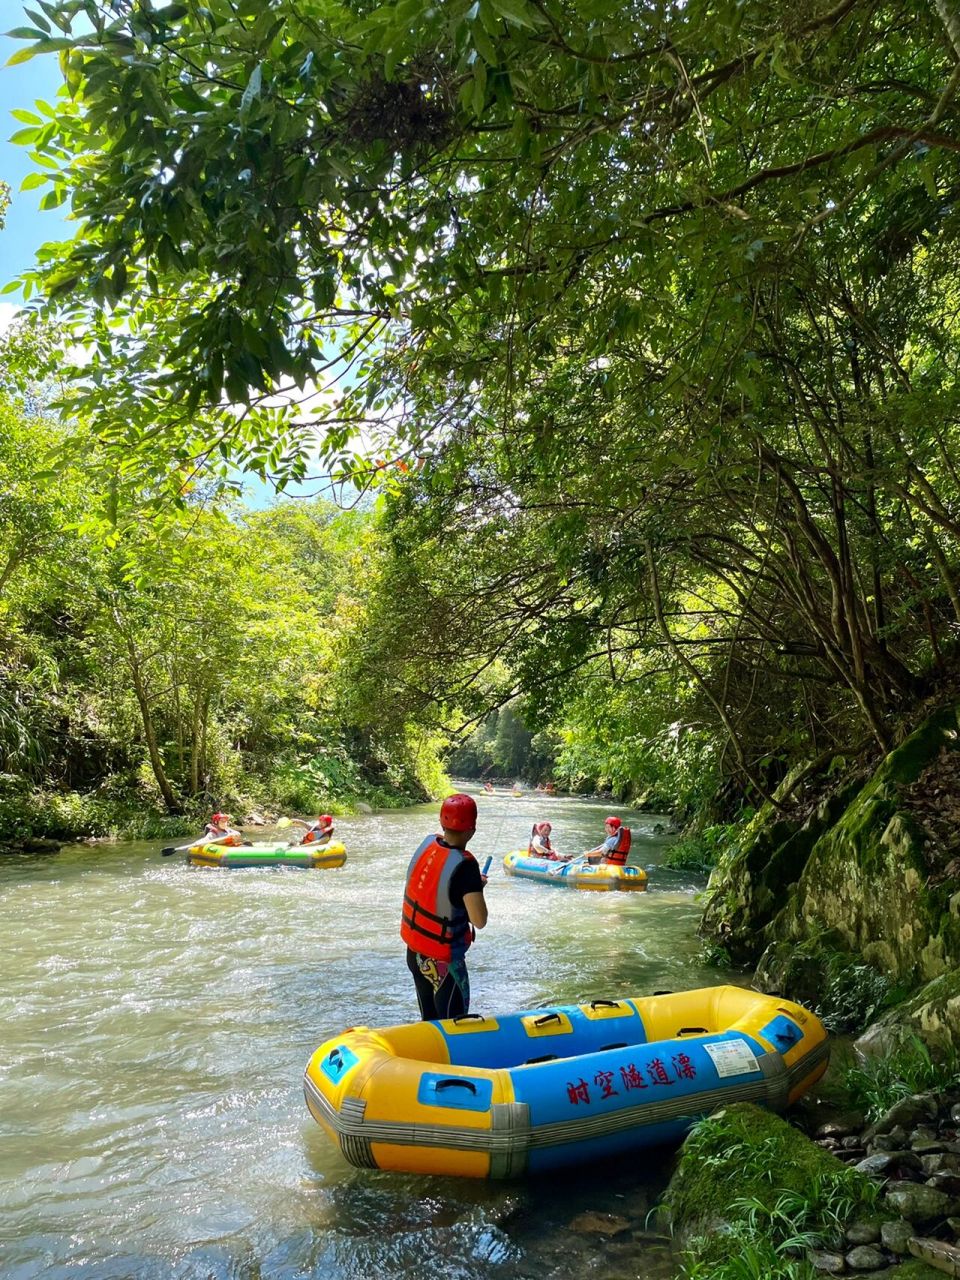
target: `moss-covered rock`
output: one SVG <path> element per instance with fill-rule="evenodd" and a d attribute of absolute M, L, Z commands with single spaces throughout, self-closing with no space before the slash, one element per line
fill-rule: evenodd
<path fill-rule="evenodd" d="M 906 994 L 905 990 L 851 952 L 844 950 L 844 940 L 837 930 L 811 936 L 800 942 L 790 941 L 771 943 L 764 952 L 756 971 L 754 985 L 761 991 L 788 994 L 790 998 L 815 1009 L 829 1030 L 835 1032 L 859 1032 L 885 1009 Z"/>
<path fill-rule="evenodd" d="M 754 1230 L 750 1223 L 764 1223 L 764 1211 L 779 1206 L 796 1218 L 796 1228 L 821 1233 L 829 1240 L 839 1232 L 834 1208 L 842 1201 L 857 1217 L 880 1221 L 890 1215 L 876 1207 L 878 1188 L 870 1179 L 850 1168 L 778 1116 L 750 1104 L 733 1104 L 715 1113 L 692 1131 L 681 1150 L 678 1164 L 664 1198 L 664 1210 L 677 1246 L 691 1266 L 730 1259 L 731 1251 Z M 773 1246 L 780 1242 L 771 1236 Z"/>
<path fill-rule="evenodd" d="M 880 1224 L 895 1217 L 878 1202 L 879 1186 L 806 1138 L 801 1132 L 776 1115 L 749 1104 L 733 1104 L 700 1123 L 687 1138 L 663 1202 L 663 1211 L 672 1232 L 684 1276 L 706 1277 L 755 1274 L 788 1274 L 790 1238 L 802 1231 L 842 1246 L 843 1231 L 853 1222 Z M 890 1280 L 934 1280 L 939 1273 L 912 1259 L 882 1273 Z M 797 1275 L 809 1273 L 809 1265 L 799 1259 L 793 1264 Z"/>
<path fill-rule="evenodd" d="M 785 904 L 765 930 L 765 942 L 775 949 L 808 941 L 827 931 L 839 942 L 835 949 L 855 954 L 905 988 L 930 980 L 960 965 L 960 915 L 954 882 L 931 883 L 924 851 L 924 835 L 901 801 L 900 787 L 911 784 L 940 753 L 960 750 L 958 707 L 942 709 L 886 758 L 873 776 L 857 793 L 837 820 L 816 840 L 797 883 L 787 892 Z M 775 950 L 760 960 L 765 972 L 772 974 L 776 967 Z"/>
<path fill-rule="evenodd" d="M 960 1053 L 960 969 L 955 969 L 932 980 L 879 1018 L 857 1042 L 856 1047 L 864 1055 L 887 1055 L 908 1036 L 916 1035 L 933 1050 L 948 1053 Z"/>
<path fill-rule="evenodd" d="M 735 962 L 755 961 L 763 947 L 763 931 L 783 905 L 789 888 L 798 880 L 818 839 L 841 815 L 860 785 L 854 784 L 825 799 L 807 817 L 790 817 L 768 801 L 761 807 L 728 850 L 724 852 L 709 879 L 700 933 L 722 945 Z M 788 793 L 795 779 L 796 770 L 785 779 L 774 796 L 778 800 Z"/>

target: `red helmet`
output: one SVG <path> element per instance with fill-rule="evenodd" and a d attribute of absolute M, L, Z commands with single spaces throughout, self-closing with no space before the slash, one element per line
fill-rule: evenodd
<path fill-rule="evenodd" d="M 605 825 L 612 826 L 615 830 L 619 830 L 622 825 L 622 820 L 616 816 L 610 816 L 605 819 Z"/>
<path fill-rule="evenodd" d="M 448 797 L 442 804 L 440 812 L 440 824 L 444 829 L 459 832 L 476 830 L 477 820 L 477 806 L 475 800 L 470 796 L 464 793 L 458 793 Z"/>
<path fill-rule="evenodd" d="M 228 822 L 230 818 L 229 814 L 217 812 L 211 815 L 211 822 L 216 823 Z"/>
<path fill-rule="evenodd" d="M 333 817 L 329 814 L 321 814 L 318 818 L 318 822 L 325 827 L 333 827 Z"/>
<path fill-rule="evenodd" d="M 544 821 L 537 824 L 537 830 L 540 835 L 549 835 L 552 830 L 552 825 L 548 822 Z"/>

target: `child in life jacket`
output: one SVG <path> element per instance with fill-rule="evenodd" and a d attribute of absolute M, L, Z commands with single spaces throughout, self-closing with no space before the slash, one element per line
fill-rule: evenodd
<path fill-rule="evenodd" d="M 292 824 L 304 827 L 304 832 L 298 843 L 302 845 L 316 843 L 327 844 L 333 835 L 334 827 L 333 817 L 328 814 L 321 814 L 312 824 L 296 819 L 291 819 Z"/>
<path fill-rule="evenodd" d="M 624 826 L 621 819 L 615 816 L 610 816 L 605 821 L 606 837 L 602 844 L 586 853 L 587 862 L 621 866 L 626 864 L 631 845 L 632 834 L 630 828 Z"/>
<path fill-rule="evenodd" d="M 468 1012 L 470 995 L 465 956 L 477 930 L 486 926 L 488 916 L 483 891 L 486 881 L 476 860 L 466 847 L 476 830 L 477 806 L 472 796 L 461 793 L 447 798 L 440 809 L 441 834 L 427 837 L 415 852 L 408 867 L 403 900 L 400 934 L 407 947 L 407 965 L 413 977 L 422 1019 L 431 1021 L 456 1017 Z"/>
<path fill-rule="evenodd" d="M 217 812 L 212 815 L 210 820 L 205 827 L 201 843 L 209 845 L 239 846 L 242 842 L 242 836 L 240 832 L 230 827 L 230 814 Z"/>
<path fill-rule="evenodd" d="M 528 856 L 553 860 L 558 860 L 558 855 L 552 845 L 550 837 L 552 826 L 549 822 L 541 822 L 533 824 L 530 840 L 528 844 Z"/>

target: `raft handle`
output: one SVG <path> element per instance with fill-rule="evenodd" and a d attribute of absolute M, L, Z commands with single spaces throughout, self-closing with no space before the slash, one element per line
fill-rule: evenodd
<path fill-rule="evenodd" d="M 478 1013 L 468 1013 L 456 1016 L 452 1020 L 455 1025 L 458 1025 L 463 1022 L 475 1020 L 486 1021 L 486 1016 Z"/>
<path fill-rule="evenodd" d="M 602 999 L 598 999 L 591 1001 L 590 1008 L 594 1009 L 602 1007 L 619 1008 L 622 1002 L 618 1000 Z"/>
<path fill-rule="evenodd" d="M 472 1081 L 462 1078 L 446 1078 L 437 1082 L 435 1088 L 437 1093 L 449 1087 L 466 1087 L 472 1094 L 476 1095 L 476 1086 Z"/>
<path fill-rule="evenodd" d="M 327 1058 L 327 1062 L 339 1068 L 342 1067 L 342 1055 L 340 1047 L 331 1050 Z"/>
<path fill-rule="evenodd" d="M 600 1047 L 600 1052 L 627 1047 L 627 1042 L 615 1042 Z"/>
<path fill-rule="evenodd" d="M 560 1014 L 556 1012 L 552 1012 L 535 1019 L 533 1025 L 536 1027 L 540 1027 L 554 1020 L 562 1023 L 563 1020 Z"/>
<path fill-rule="evenodd" d="M 670 994 L 673 994 L 673 991 L 669 989 L 664 989 L 662 990 L 657 990 L 653 992 L 653 996 L 658 996 Z"/>
<path fill-rule="evenodd" d="M 680 1036 L 690 1034 L 707 1034 L 707 1028 L 700 1026 L 696 1026 L 694 1027 L 683 1027 L 678 1030 L 677 1035 Z"/>
<path fill-rule="evenodd" d="M 552 1054 L 547 1054 L 539 1057 L 532 1058 L 525 1061 L 524 1065 L 533 1065 L 549 1061 L 558 1060 L 560 1055 Z"/>

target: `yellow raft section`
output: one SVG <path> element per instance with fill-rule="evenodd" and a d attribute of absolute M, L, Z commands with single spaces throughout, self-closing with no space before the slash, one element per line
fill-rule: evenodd
<path fill-rule="evenodd" d="M 623 866 L 583 863 L 569 864 L 530 856 L 525 849 L 517 849 L 504 854 L 503 865 L 506 873 L 520 878 L 589 891 L 643 891 L 647 889 L 647 874 L 643 868 L 630 865 Z"/>
<path fill-rule="evenodd" d="M 239 868 L 267 866 L 290 866 L 320 869 L 341 867 L 346 863 L 346 846 L 340 843 L 298 845 L 291 848 L 287 844 L 261 843 L 241 846 L 216 846 L 200 844 L 191 847 L 186 854 L 188 861 L 194 865 Z"/>
<path fill-rule="evenodd" d="M 605 1158 L 644 1147 L 679 1140 L 699 1118 L 730 1101 L 753 1101 L 779 1112 L 803 1094 L 825 1073 L 829 1056 L 827 1034 L 817 1017 L 793 1002 L 732 986 L 629 999 L 608 999 L 487 1018 L 479 1015 L 375 1029 L 356 1027 L 326 1042 L 314 1053 L 304 1073 L 305 1098 L 311 1114 L 356 1167 L 425 1174 L 504 1178 Z"/>

